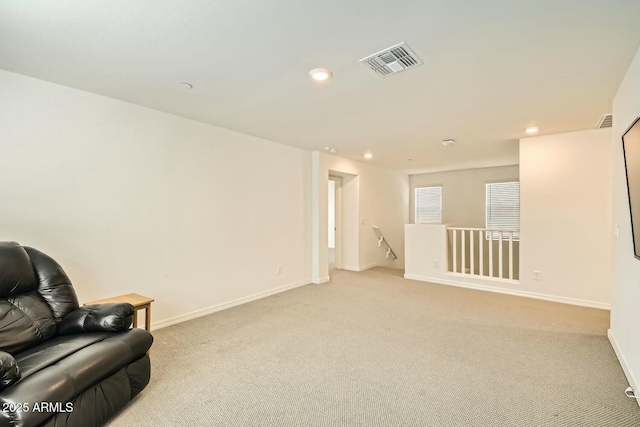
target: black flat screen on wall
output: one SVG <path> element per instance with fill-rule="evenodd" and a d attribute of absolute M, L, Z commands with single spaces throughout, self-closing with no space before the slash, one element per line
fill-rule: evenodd
<path fill-rule="evenodd" d="M 637 259 L 640 259 L 640 117 L 638 117 L 624 134 L 622 138 L 629 200 L 631 221 L 634 249 L 634 254 Z"/>

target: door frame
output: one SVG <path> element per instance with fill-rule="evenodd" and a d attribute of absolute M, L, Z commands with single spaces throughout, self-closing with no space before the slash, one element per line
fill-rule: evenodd
<path fill-rule="evenodd" d="M 334 199 L 335 229 L 335 269 L 342 269 L 342 245 L 343 241 L 342 234 L 342 181 L 341 177 L 330 175 L 327 180 L 334 181 L 335 185 Z"/>

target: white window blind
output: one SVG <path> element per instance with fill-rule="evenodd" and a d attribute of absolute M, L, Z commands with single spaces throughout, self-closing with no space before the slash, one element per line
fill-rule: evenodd
<path fill-rule="evenodd" d="M 520 189 L 518 180 L 509 182 L 486 183 L 486 228 L 491 229 L 498 229 L 519 230 L 520 220 Z M 500 233 L 493 232 L 491 237 L 495 240 L 500 239 Z M 513 241 L 519 240 L 519 231 L 513 234 Z M 504 241 L 509 239 L 509 233 L 503 233 Z M 490 234 L 487 233 L 487 240 Z"/>
<path fill-rule="evenodd" d="M 432 186 L 430 187 L 423 187 L 415 188 L 415 223 L 442 223 L 442 186 Z"/>

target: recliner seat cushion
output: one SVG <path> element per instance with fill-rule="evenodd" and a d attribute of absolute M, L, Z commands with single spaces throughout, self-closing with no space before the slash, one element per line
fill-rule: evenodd
<path fill-rule="evenodd" d="M 71 372 L 79 372 L 93 376 L 94 383 L 101 376 L 106 376 L 145 354 L 151 346 L 152 336 L 146 331 L 139 329 L 132 329 L 121 333 L 99 332 L 59 336 L 14 356 L 20 369 L 23 381 L 30 376 L 55 364 L 64 366 Z M 108 358 L 102 361 L 103 355 L 97 353 L 103 353 Z M 114 367 L 109 369 L 109 365 Z M 102 371 L 107 368 L 107 372 Z"/>

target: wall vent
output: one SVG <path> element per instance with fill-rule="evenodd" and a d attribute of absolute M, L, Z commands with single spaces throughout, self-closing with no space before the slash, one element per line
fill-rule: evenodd
<path fill-rule="evenodd" d="M 610 128 L 612 127 L 612 122 L 613 118 L 612 114 L 606 114 L 602 115 L 598 122 L 595 129 Z"/>
<path fill-rule="evenodd" d="M 359 61 L 367 66 L 379 76 L 386 77 L 417 66 L 423 63 L 411 49 L 404 42 L 364 58 Z"/>

